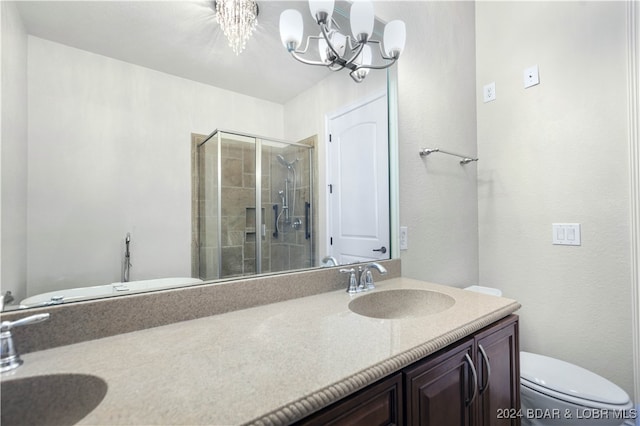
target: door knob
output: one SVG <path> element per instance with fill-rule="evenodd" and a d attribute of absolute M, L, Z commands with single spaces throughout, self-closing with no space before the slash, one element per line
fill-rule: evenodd
<path fill-rule="evenodd" d="M 379 249 L 373 249 L 374 252 L 382 252 L 380 253 L 385 254 L 387 251 L 386 247 L 383 246 Z"/>

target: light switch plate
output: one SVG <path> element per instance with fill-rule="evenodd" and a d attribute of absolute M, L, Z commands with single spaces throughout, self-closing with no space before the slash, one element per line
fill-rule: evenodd
<path fill-rule="evenodd" d="M 554 245 L 564 245 L 581 246 L 581 227 L 579 223 L 552 223 L 552 230 L 553 234 L 552 239 Z"/>

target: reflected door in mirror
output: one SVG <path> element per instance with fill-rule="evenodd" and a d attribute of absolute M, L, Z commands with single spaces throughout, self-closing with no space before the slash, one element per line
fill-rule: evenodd
<path fill-rule="evenodd" d="M 337 258 L 341 264 L 389 258 L 389 208 L 387 95 L 382 95 L 365 101 L 329 119 L 330 142 L 329 147 L 329 180 L 330 184 L 328 225 L 330 254 Z"/>

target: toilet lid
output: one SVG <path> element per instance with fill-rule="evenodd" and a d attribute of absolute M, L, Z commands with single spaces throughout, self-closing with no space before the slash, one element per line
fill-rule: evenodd
<path fill-rule="evenodd" d="M 544 388 L 573 397 L 608 404 L 620 405 L 629 403 L 629 398 L 625 391 L 610 381 L 588 370 L 564 361 L 536 354 L 520 352 L 521 379 L 536 384 L 539 388 Z"/>

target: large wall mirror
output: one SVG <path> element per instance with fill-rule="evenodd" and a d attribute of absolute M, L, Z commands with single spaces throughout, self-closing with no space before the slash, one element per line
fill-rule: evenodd
<path fill-rule="evenodd" d="M 23 300 L 40 295 L 22 307 L 37 306 L 242 277 L 257 273 L 276 273 L 323 266 L 322 259 L 332 254 L 331 226 L 335 226 L 336 202 L 330 200 L 334 153 L 327 145 L 330 121 L 382 98 L 385 127 L 395 112 L 395 69 L 375 70 L 361 83 L 355 83 L 347 73 L 301 64 L 290 57 L 279 39 L 278 22 L 282 10 L 295 7 L 303 13 L 306 36 L 313 25 L 307 2 L 271 1 L 259 2 L 258 26 L 241 54 L 235 55 L 216 22 L 213 1 L 183 2 L 19 1 L 3 4 L 3 35 L 2 70 L 16 82 L 9 94 L 3 90 L 3 108 L 17 112 L 10 138 L 2 137 L 2 294 L 10 290 L 13 301 L 5 304 L 5 309 L 17 309 Z M 215 183 L 233 201 L 251 198 L 236 217 L 221 208 L 215 232 L 206 232 L 193 223 L 209 224 L 215 202 L 202 196 Z M 390 234 L 383 254 L 379 250 L 371 259 L 388 259 L 395 249 Z M 349 2 L 336 2 L 336 20 L 348 17 Z M 339 262 L 368 261 L 368 257 L 343 255 Z M 225 167 L 197 169 L 207 158 Z M 392 151 L 388 161 L 393 175 L 397 158 Z M 391 176 L 391 205 L 397 205 Z M 377 20 L 375 33 L 381 38 L 382 24 Z M 389 234 L 394 212 L 384 225 Z M 345 205 L 350 217 L 358 214 L 351 206 Z M 212 179 L 194 190 L 205 175 Z M 214 238 L 225 241 L 196 246 Z M 258 257 L 247 254 L 261 245 Z M 260 194 L 261 208 L 256 208 L 256 191 Z M 345 161 L 344 171 L 358 167 Z M 230 254 L 223 261 L 216 250 Z M 254 192 L 242 189 L 248 181 Z M 216 150 L 216 154 L 204 154 L 205 149 Z"/>

